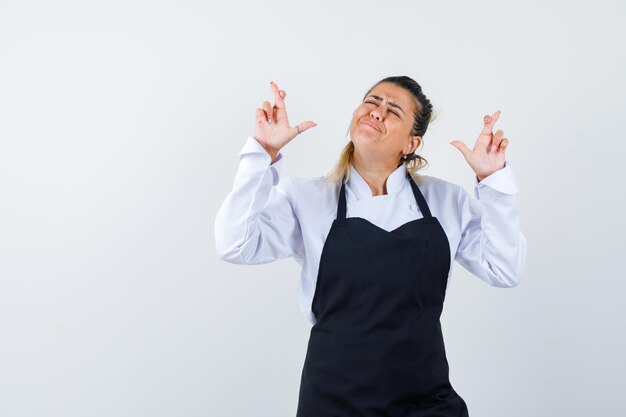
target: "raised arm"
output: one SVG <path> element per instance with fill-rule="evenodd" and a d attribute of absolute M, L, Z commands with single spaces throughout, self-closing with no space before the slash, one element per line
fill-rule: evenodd
<path fill-rule="evenodd" d="M 240 153 L 240 163 L 232 189 L 223 202 L 216 216 L 215 223 L 215 238 L 217 257 L 228 262 L 240 264 L 261 264 L 304 253 L 301 230 L 296 214 L 293 184 L 290 178 L 286 177 L 281 180 L 279 169 L 282 162 L 281 148 L 301 132 L 316 125 L 312 122 L 304 122 L 300 128 L 289 127 L 284 99 L 287 94 L 271 82 L 276 101 L 272 108 L 267 101 L 263 103 L 263 108 L 257 109 L 254 135 L 248 137 L 244 146 Z"/>
<path fill-rule="evenodd" d="M 515 196 L 518 190 L 510 167 L 506 167 L 505 152 L 509 142 L 501 129 L 493 133 L 493 128 L 501 113 L 498 109 L 493 115 L 485 115 L 483 127 L 472 150 L 460 141 L 452 141 L 451 144 L 461 151 L 466 161 L 476 174 L 474 191 L 477 200 L 471 198 L 467 192 L 460 187 L 458 199 L 460 214 L 461 239 L 455 258 L 460 263 L 467 269 L 491 285 L 501 287 L 512 287 L 518 285 L 522 278 L 527 246 L 527 242 L 520 229 L 520 215 Z"/>

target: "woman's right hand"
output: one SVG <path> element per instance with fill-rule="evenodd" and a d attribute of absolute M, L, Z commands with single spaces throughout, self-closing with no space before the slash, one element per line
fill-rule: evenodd
<path fill-rule="evenodd" d="M 256 122 L 253 136 L 265 149 L 272 157 L 272 163 L 273 163 L 280 149 L 293 139 L 299 134 L 298 130 L 294 127 L 289 126 L 288 118 L 284 100 L 286 94 L 283 90 L 279 90 L 277 85 L 272 80 L 270 83 L 274 94 L 275 100 L 274 106 L 270 106 L 269 101 L 264 102 L 262 108 L 257 108 L 256 113 Z M 309 120 L 298 124 L 301 133 L 316 125 L 317 124 Z"/>

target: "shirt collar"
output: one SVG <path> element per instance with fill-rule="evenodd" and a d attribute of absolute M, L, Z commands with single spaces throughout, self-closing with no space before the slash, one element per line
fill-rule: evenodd
<path fill-rule="evenodd" d="M 367 183 L 353 166 L 351 164 L 351 170 L 350 177 L 346 185 L 352 190 L 359 200 L 365 198 L 372 197 L 371 189 Z M 387 194 L 389 195 L 397 193 L 407 184 L 405 164 L 402 164 L 392 172 L 388 177 L 386 182 Z"/>

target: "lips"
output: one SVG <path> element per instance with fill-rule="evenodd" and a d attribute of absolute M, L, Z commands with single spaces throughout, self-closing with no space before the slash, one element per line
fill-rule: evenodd
<path fill-rule="evenodd" d="M 380 129 L 377 125 L 370 121 L 366 120 L 361 122 L 361 123 L 365 124 L 375 129 L 380 132 L 382 132 L 381 127 Z"/>

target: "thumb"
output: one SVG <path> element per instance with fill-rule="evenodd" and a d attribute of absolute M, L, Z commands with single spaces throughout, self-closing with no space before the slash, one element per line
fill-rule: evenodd
<path fill-rule="evenodd" d="M 456 141 L 451 141 L 450 144 L 457 148 L 462 153 L 465 158 L 467 158 L 470 151 L 469 149 L 463 142 L 454 140 Z"/>
<path fill-rule="evenodd" d="M 314 122 L 310 121 L 306 121 L 304 122 L 298 124 L 298 125 L 300 128 L 301 132 L 303 132 L 313 127 L 317 126 L 318 125 Z"/>

